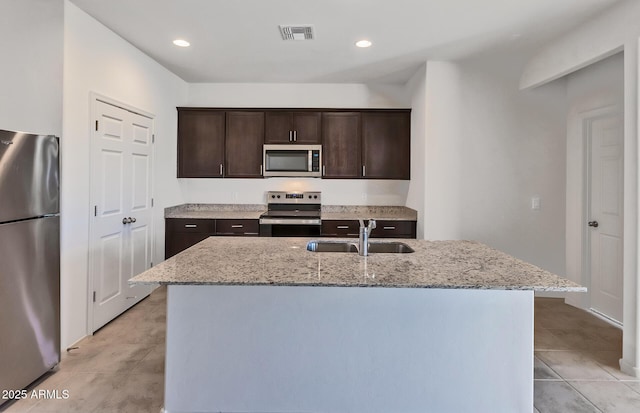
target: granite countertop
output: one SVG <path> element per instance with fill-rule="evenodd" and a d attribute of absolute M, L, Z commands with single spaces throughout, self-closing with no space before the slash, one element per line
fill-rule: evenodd
<path fill-rule="evenodd" d="M 266 205 L 258 204 L 184 204 L 176 206 L 165 208 L 165 218 L 210 219 L 256 219 L 267 210 Z M 417 221 L 417 211 L 403 206 L 354 206 L 332 205 L 322 205 L 321 219 L 332 220 L 356 220 L 360 218 L 366 219 L 370 218 L 382 220 L 396 220 Z"/>
<path fill-rule="evenodd" d="M 331 205 L 322 205 L 321 219 L 330 220 L 350 220 L 367 219 L 371 218 L 381 220 L 392 220 L 417 221 L 417 211 L 408 207 L 400 206 L 353 206 Z"/>
<path fill-rule="evenodd" d="M 207 219 L 258 219 L 262 213 L 266 212 L 267 208 L 262 204 L 183 204 L 176 206 L 165 208 L 165 218 Z"/>
<path fill-rule="evenodd" d="M 244 285 L 308 286 L 429 288 L 518 290 L 584 292 L 586 288 L 475 241 L 445 241 L 401 240 L 414 249 L 415 253 L 401 254 L 372 254 L 364 258 L 355 253 L 321 253 L 306 251 L 307 238 L 210 237 L 130 280 L 134 284 Z"/>

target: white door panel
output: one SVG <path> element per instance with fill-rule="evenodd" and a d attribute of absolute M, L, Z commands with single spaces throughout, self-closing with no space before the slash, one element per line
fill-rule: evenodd
<path fill-rule="evenodd" d="M 94 107 L 96 123 L 91 142 L 92 151 L 91 200 L 94 208 L 91 225 L 91 237 L 92 243 L 90 257 L 94 294 L 92 331 L 96 330 L 149 294 L 152 288 L 148 286 L 131 288 L 128 284 L 129 279 L 150 267 L 152 258 L 151 225 L 152 220 L 151 197 L 152 141 L 153 120 L 149 118 L 97 100 Z"/>
<path fill-rule="evenodd" d="M 591 308 L 616 321 L 622 322 L 623 302 L 623 274 L 622 270 L 623 246 L 623 128 L 622 117 L 617 112 L 590 120 L 589 139 L 591 151 L 589 162 L 590 196 L 588 208 L 589 222 L 597 222 L 597 226 L 591 224 L 589 228 L 590 242 Z"/>

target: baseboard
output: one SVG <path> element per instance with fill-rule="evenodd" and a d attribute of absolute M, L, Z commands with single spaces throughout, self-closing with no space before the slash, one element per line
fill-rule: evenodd
<path fill-rule="evenodd" d="M 620 368 L 622 372 L 630 376 L 640 378 L 640 368 L 634 366 L 628 363 L 623 359 L 620 359 L 619 364 L 620 364 Z"/>

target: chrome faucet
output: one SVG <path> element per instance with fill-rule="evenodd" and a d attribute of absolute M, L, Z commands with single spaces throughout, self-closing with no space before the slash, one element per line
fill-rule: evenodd
<path fill-rule="evenodd" d="M 370 218 L 367 226 L 364 225 L 363 219 L 359 219 L 360 225 L 359 231 L 358 254 L 361 256 L 368 256 L 369 238 L 371 231 L 376 228 L 376 221 Z"/>

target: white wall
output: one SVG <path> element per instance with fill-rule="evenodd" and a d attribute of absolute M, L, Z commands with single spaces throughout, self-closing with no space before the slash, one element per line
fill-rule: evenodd
<path fill-rule="evenodd" d="M 559 274 L 564 274 L 565 124 L 565 85 L 561 82 L 533 92 L 520 92 L 517 88 L 522 59 L 494 55 L 478 60 L 459 62 L 427 62 L 425 67 L 418 71 L 407 85 L 407 92 L 412 94 L 412 168 L 416 171 L 409 188 L 407 204 L 419 210 L 418 237 L 430 239 L 476 239 Z M 541 210 L 530 210 L 532 196 L 541 197 Z"/>
<path fill-rule="evenodd" d="M 565 86 L 562 81 L 531 92 L 518 91 L 518 77 L 521 60 L 516 57 L 488 56 L 480 60 L 461 63 L 461 91 L 462 113 L 458 119 L 461 124 L 460 163 L 462 180 L 460 200 L 461 214 L 461 238 L 476 239 L 558 274 L 564 274 L 565 268 L 564 248 L 565 244 L 565 136 L 566 132 L 565 113 Z M 539 196 L 541 203 L 540 210 L 531 210 L 531 199 Z"/>
<path fill-rule="evenodd" d="M 640 27 L 637 23 L 640 19 L 640 1 L 623 1 L 613 8 L 576 28 L 560 38 L 556 39 L 531 59 L 523 72 L 520 84 L 522 88 L 532 87 L 560 77 L 618 52 L 624 49 L 624 127 L 625 131 L 624 144 L 625 151 L 624 166 L 624 272 L 623 357 L 620 368 L 627 373 L 640 377 L 640 288 L 638 266 L 639 203 L 638 178 L 638 109 L 639 47 Z"/>
<path fill-rule="evenodd" d="M 411 97 L 411 106 L 412 110 L 411 119 L 411 179 L 408 190 L 407 197 L 406 206 L 410 207 L 417 210 L 417 239 L 425 239 L 425 204 L 426 184 L 425 180 L 426 172 L 426 123 L 427 110 L 426 103 L 426 62 L 414 75 L 407 83 L 405 87 L 407 95 Z"/>
<path fill-rule="evenodd" d="M 62 221 L 62 283 L 61 287 L 62 343 L 64 348 L 87 334 L 88 238 L 90 210 L 89 199 L 89 179 L 90 93 L 94 92 L 138 108 L 155 115 L 155 204 L 154 221 L 156 225 L 155 249 L 157 257 L 162 257 L 164 241 L 163 207 L 181 203 L 182 199 L 175 175 L 175 168 L 166 165 L 175 165 L 177 118 L 175 107 L 186 102 L 187 94 L 187 84 L 66 0 L 64 6 L 64 107 L 62 149 L 62 202 L 61 209 Z"/>
<path fill-rule="evenodd" d="M 53 134 L 60 136 L 62 132 L 62 89 L 63 67 L 63 21 L 64 13 L 62 0 L 1 0 L 0 5 L 0 49 L 2 53 L 2 61 L 0 65 L 0 129 L 46 134 Z"/>
<path fill-rule="evenodd" d="M 327 84 L 189 84 L 189 100 L 185 106 L 204 107 L 246 107 L 321 108 L 409 108 L 410 104 L 401 85 Z M 266 179 L 178 179 L 184 202 L 225 203 L 265 203 L 265 191 L 274 190 L 314 190 L 323 192 L 323 204 L 367 205 L 405 205 L 409 181 L 368 180 L 346 180 L 270 178 Z M 171 168 L 175 168 L 176 159 L 172 159 Z"/>

